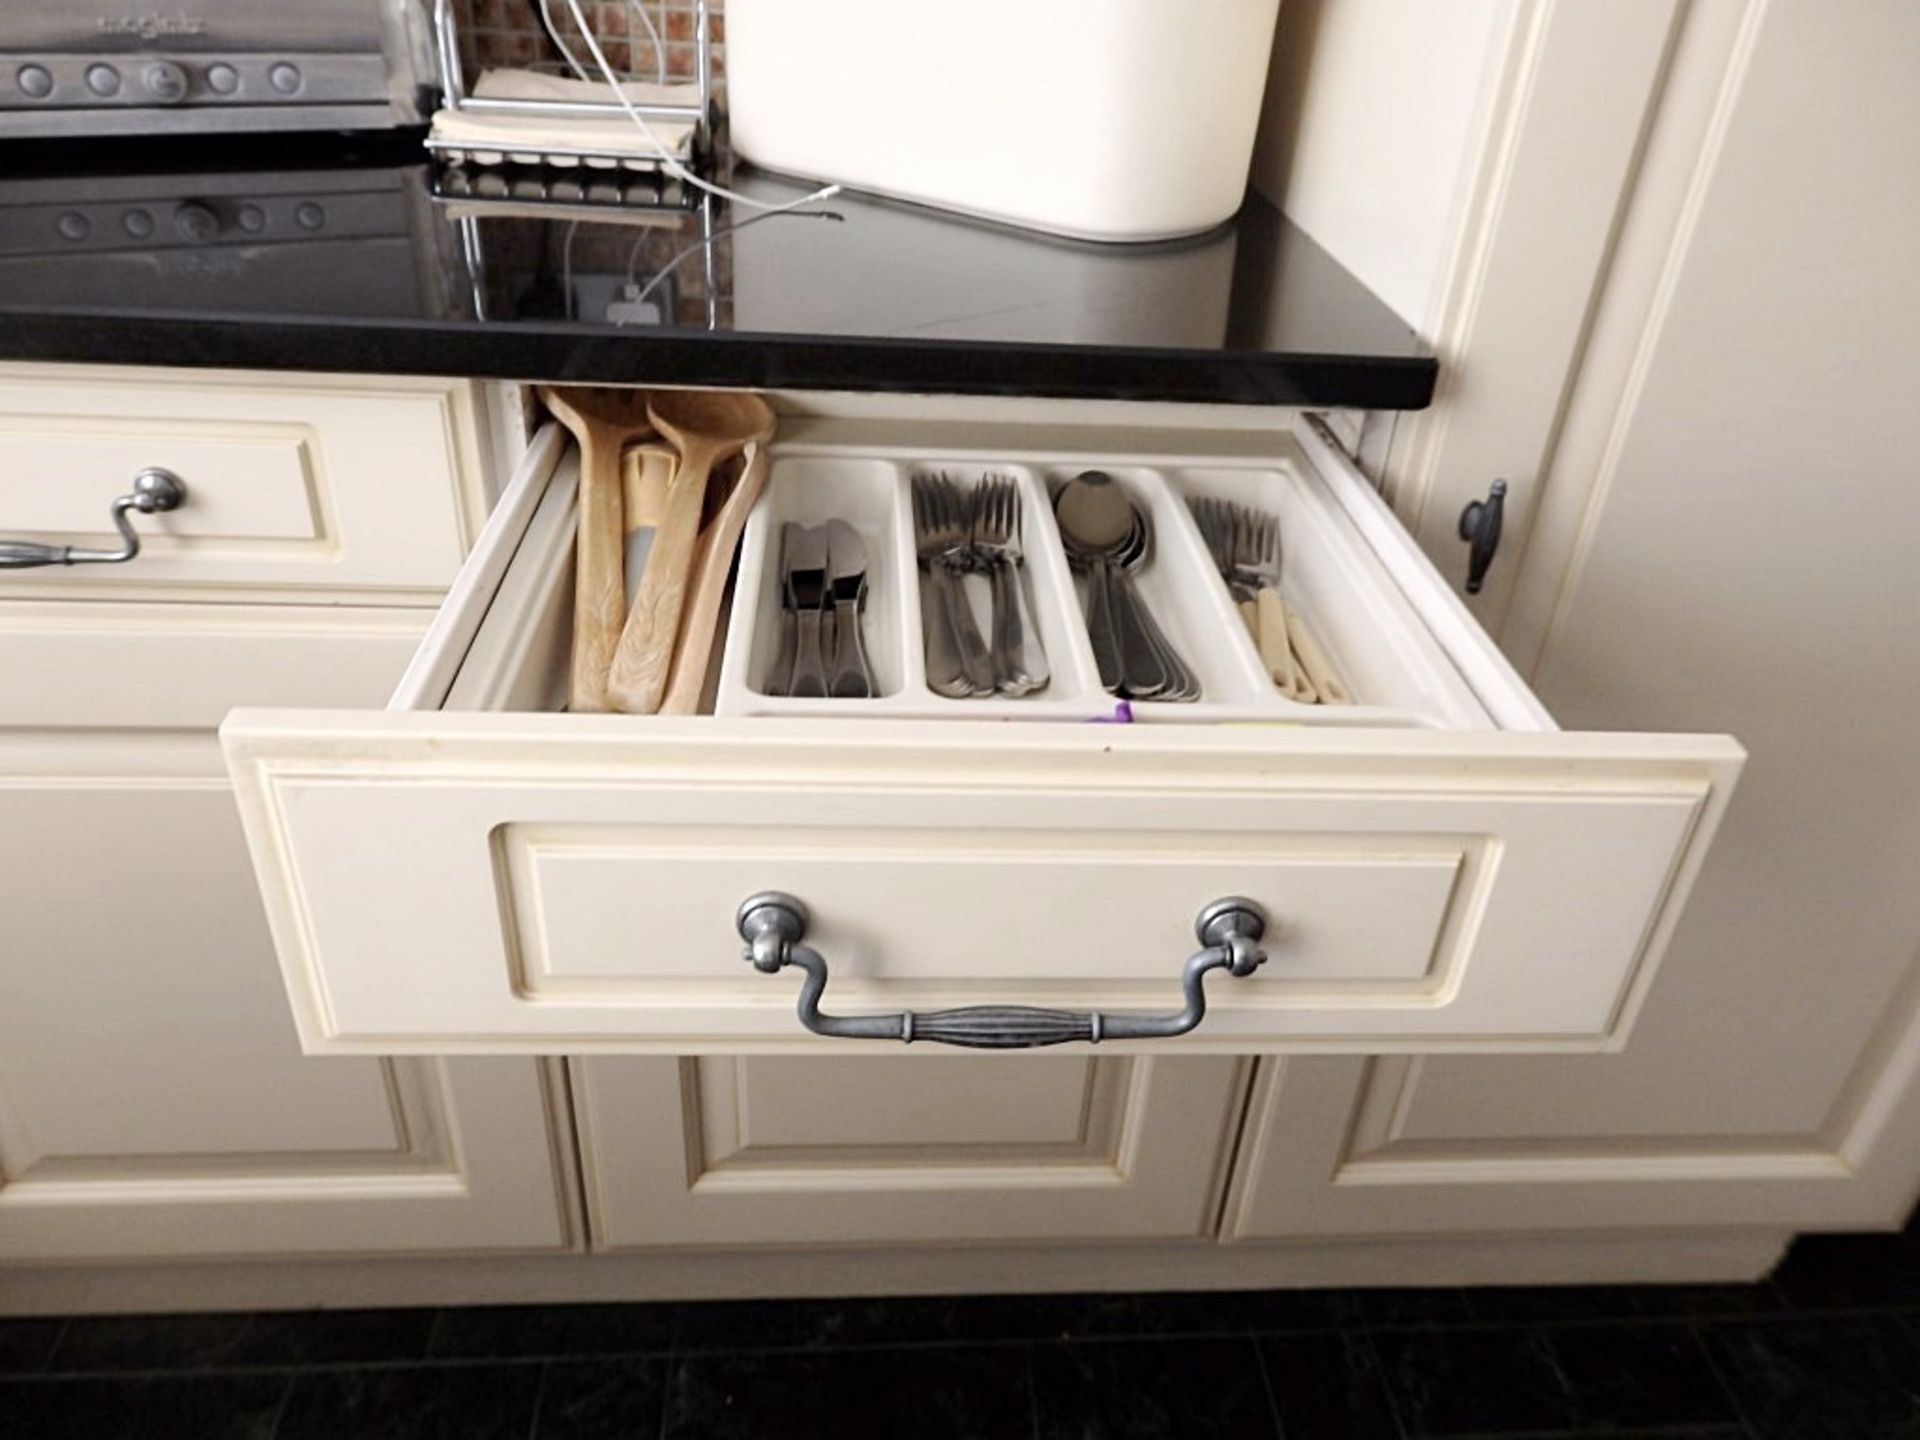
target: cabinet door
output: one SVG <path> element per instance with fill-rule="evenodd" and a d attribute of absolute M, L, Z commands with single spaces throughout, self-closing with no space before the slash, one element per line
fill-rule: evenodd
<path fill-rule="evenodd" d="M 1920 11 L 1785 0 L 1765 7 L 1694 5 L 1675 53 L 1673 78 L 1561 435 L 1549 513 L 1536 526 L 1503 642 L 1560 718 L 1583 727 L 1735 727 L 1752 754 L 1742 787 L 1629 1045 L 1612 1057 L 1440 1057 L 1286 1063 L 1267 1076 L 1249 1124 L 1249 1166 L 1227 1224 L 1237 1236 L 1751 1224 L 1790 1228 L 1896 1225 L 1920 1182 L 1920 803 L 1920 630 L 1912 619 L 1920 524 L 1913 458 L 1920 451 L 1912 226 L 1920 219 L 1920 102 L 1906 61 L 1920 44 Z"/>
<path fill-rule="evenodd" d="M 1244 1089 L 1243 1063 L 1226 1059 L 1060 1055 L 1006 1058 L 938 1055 L 912 1058 L 622 1058 L 573 1061 L 574 1091 L 585 1162 L 590 1224 L 596 1248 L 616 1251 L 651 1247 L 1198 1239 L 1212 1234 Z"/>
<path fill-rule="evenodd" d="M 300 1051 L 252 879 L 234 805 L 210 735 L 92 735 L 0 734 L 0 1170 L 0 1261 L 504 1248 L 555 1249 L 569 1244 L 569 1226 L 540 1062 L 305 1058 Z"/>

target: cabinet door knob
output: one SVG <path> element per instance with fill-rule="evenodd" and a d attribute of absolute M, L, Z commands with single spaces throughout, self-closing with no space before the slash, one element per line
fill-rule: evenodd
<path fill-rule="evenodd" d="M 735 922 L 746 947 L 744 958 L 765 974 L 791 965 L 805 972 L 796 1012 L 801 1024 L 812 1033 L 838 1038 L 936 1042 L 973 1048 L 1022 1049 L 1072 1042 L 1175 1037 L 1193 1030 L 1205 1016 L 1204 976 L 1219 968 L 1238 978 L 1252 974 L 1268 957 L 1259 943 L 1266 931 L 1267 916 L 1256 902 L 1235 896 L 1214 901 L 1197 915 L 1194 928 L 1203 948 L 1187 960 L 1182 973 L 1183 1008 L 1176 1013 L 1152 1016 L 1114 1015 L 1019 1006 L 973 1006 L 937 1011 L 844 1016 L 823 1014 L 819 1006 L 829 977 L 826 959 L 803 942 L 810 916 L 802 901 L 780 892 L 763 892 L 743 902 Z"/>
<path fill-rule="evenodd" d="M 110 502 L 110 517 L 124 540 L 117 551 L 0 540 L 0 569 L 18 569 L 54 565 L 124 563 L 138 556 L 142 543 L 129 518 L 130 510 L 147 514 L 176 510 L 187 498 L 186 486 L 175 474 L 153 466 L 137 473 L 131 492 Z"/>
<path fill-rule="evenodd" d="M 1508 489 L 1507 481 L 1501 479 L 1493 481 L 1486 499 L 1469 502 L 1462 510 L 1458 524 L 1460 538 L 1469 543 L 1469 563 L 1465 589 L 1468 594 L 1479 594 L 1498 547 L 1503 523 L 1504 502 Z"/>

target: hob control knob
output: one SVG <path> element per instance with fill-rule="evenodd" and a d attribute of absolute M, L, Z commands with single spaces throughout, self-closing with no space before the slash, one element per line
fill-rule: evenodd
<path fill-rule="evenodd" d="M 116 95 L 121 88 L 122 81 L 118 70 L 110 64 L 97 63 L 88 67 L 85 73 L 85 80 L 88 87 L 93 93 L 104 98 Z"/>
<path fill-rule="evenodd" d="M 39 99 L 47 97 L 55 87 L 52 75 L 44 66 L 29 64 L 20 67 L 16 73 L 16 83 L 19 90 L 30 98 Z"/>
<path fill-rule="evenodd" d="M 173 216 L 175 230 L 182 239 L 195 243 L 209 242 L 217 237 L 221 229 L 219 218 L 209 206 L 196 202 L 185 202 L 177 207 Z"/>
<path fill-rule="evenodd" d="M 269 83 L 275 90 L 285 94 L 292 94 L 300 89 L 302 82 L 302 74 L 298 67 L 291 62 L 276 62 L 270 68 L 268 74 Z"/>
<path fill-rule="evenodd" d="M 227 95 L 235 93 L 239 89 L 240 77 L 238 70 L 233 66 L 224 62 L 218 62 L 208 67 L 204 77 L 209 88 L 218 94 Z"/>
<path fill-rule="evenodd" d="M 185 100 L 189 87 L 189 79 L 184 67 L 170 61 L 160 60 L 148 64 L 142 73 L 142 83 L 147 95 L 157 103 L 174 104 Z"/>

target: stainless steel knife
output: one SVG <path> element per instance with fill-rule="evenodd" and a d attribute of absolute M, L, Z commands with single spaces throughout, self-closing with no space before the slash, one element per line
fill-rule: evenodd
<path fill-rule="evenodd" d="M 834 614 L 834 638 L 832 659 L 828 667 L 828 694 L 844 698 L 871 698 L 874 693 L 874 684 L 863 642 L 861 618 L 868 588 L 866 547 L 858 531 L 849 523 L 835 519 L 827 523 L 828 587 Z"/>
<path fill-rule="evenodd" d="M 790 529 L 787 536 L 785 589 L 788 605 L 794 615 L 796 639 L 792 669 L 786 694 L 796 697 L 818 697 L 828 694 L 822 642 L 822 618 L 828 604 L 828 532 L 825 526 Z"/>

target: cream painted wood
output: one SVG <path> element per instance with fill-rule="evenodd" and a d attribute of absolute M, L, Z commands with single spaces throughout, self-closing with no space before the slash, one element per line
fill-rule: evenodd
<path fill-rule="evenodd" d="M 1920 174 L 1911 162 L 1920 108 L 1902 60 L 1920 41 L 1920 17 L 1901 7 L 1826 8 L 1803 0 L 1692 6 L 1559 437 L 1542 515 L 1503 635 L 1562 715 L 1584 724 L 1738 726 L 1754 758 L 1637 1030 L 1623 1053 L 1602 1059 L 1394 1059 L 1295 1062 L 1264 1074 L 1228 1228 L 1244 1238 L 1678 1225 L 1827 1228 L 1897 1226 L 1920 1190 L 1920 905 L 1911 865 L 1920 848 L 1920 763 L 1911 740 L 1920 703 L 1920 645 L 1909 615 L 1920 508 L 1909 479 L 1920 438 L 1911 337 L 1920 313 L 1906 238 L 1920 219 Z M 1810 666 L 1824 677 L 1811 693 L 1778 679 Z"/>
<path fill-rule="evenodd" d="M 949 1054 L 923 1058 L 660 1057 L 576 1060 L 571 1067 L 594 1248 L 615 1251 L 683 1246 L 797 1248 L 827 1245 L 944 1245 L 1011 1241 L 1200 1240 L 1212 1234 L 1245 1089 L 1246 1067 L 1233 1059 L 1058 1055 L 987 1058 Z"/>
<path fill-rule="evenodd" d="M 1457 532 L 1460 512 L 1499 479 L 1508 481 L 1502 542 L 1481 593 L 1467 602 L 1490 628 L 1498 627 L 1520 566 L 1549 460 L 1567 376 L 1584 343 L 1591 298 L 1605 270 L 1647 126 L 1683 26 L 1708 23 L 1680 0 L 1616 0 L 1604 5 L 1526 3 L 1516 7 L 1516 26 L 1490 59 L 1487 90 L 1493 111 L 1460 185 L 1461 203 L 1429 334 L 1442 363 L 1433 406 L 1395 417 L 1381 473 L 1390 497 L 1442 574 L 1459 590 L 1465 581 L 1469 548 Z"/>
<path fill-rule="evenodd" d="M 1472 610 L 1497 626 L 1516 577 L 1555 434 L 1566 377 L 1584 342 L 1589 303 L 1606 264 L 1646 129 L 1683 30 L 1711 29 L 1718 21 L 1674 0 L 1627 0 L 1601 5 L 1494 0 L 1434 7 L 1403 0 L 1307 0 L 1283 11 L 1254 178 L 1277 205 L 1373 287 L 1432 343 L 1442 363 L 1433 406 L 1381 419 L 1389 436 L 1375 473 L 1437 567 L 1457 588 L 1464 580 L 1468 550 L 1456 531 L 1460 511 L 1500 477 L 1509 482 L 1501 551 Z"/>
<path fill-rule="evenodd" d="M 1714 1230 L 1541 1237 L 1514 1235 L 1215 1246 L 1189 1242 L 766 1250 L 664 1250 L 616 1255 L 443 1257 L 308 1261 L 300 1264 L 93 1265 L 15 1270 L 0 1291 L 0 1314 L 85 1314 L 109 1311 L 189 1311 L 653 1300 L 710 1300 L 735 1297 L 1008 1294 L 1483 1284 L 1673 1283 L 1757 1280 L 1771 1270 L 1791 1236 L 1782 1232 Z"/>
<path fill-rule="evenodd" d="M 299 1053 L 217 751 L 210 736 L 10 736 L 0 731 L 0 913 L 5 915 L 7 964 L 0 966 L 0 1261 L 40 1263 L 80 1259 L 566 1247 L 572 1239 L 552 1103 L 533 1061 L 313 1060 Z"/>
<path fill-rule="evenodd" d="M 0 691 L 0 726 L 107 729 L 213 729 L 240 695 L 262 704 L 326 704 L 385 695 L 420 643 L 430 614 L 419 608 L 116 602 L 7 601 L 0 583 L 0 673 L 13 678 Z"/>
<path fill-rule="evenodd" d="M 187 502 L 169 514 L 135 517 L 143 552 L 127 565 L 37 569 L 0 574 L 0 598 L 249 600 L 437 604 L 487 511 L 488 442 L 477 386 L 468 381 L 390 376 L 377 378 L 12 364 L 0 365 L 0 535 L 49 543 L 116 544 L 107 507 L 143 466 L 174 470 L 188 486 Z"/>
<path fill-rule="evenodd" d="M 1445 274 L 1444 257 L 1465 205 L 1463 172 L 1470 170 L 1489 100 L 1486 77 L 1537 0 L 1450 0 L 1442 6 L 1419 0 L 1285 0 L 1279 15 L 1251 182 L 1411 325 L 1427 334 Z"/>
<path fill-rule="evenodd" d="M 709 1052 L 864 1049 L 804 1034 L 790 1010 L 795 982 L 741 966 L 731 916 L 748 893 L 786 886 L 815 904 L 816 939 L 838 971 L 830 1003 L 855 1010 L 998 1000 L 1081 1009 L 1173 1009 L 1194 913 L 1218 895 L 1244 891 L 1277 920 L 1273 963 L 1251 980 L 1213 984 L 1206 1027 L 1167 1046 L 1214 1053 L 1297 1045 L 1337 1048 L 1605 1048 L 1623 1037 L 1738 768 L 1738 748 L 1717 738 L 1274 728 L 734 720 L 395 711 L 389 714 L 237 712 L 223 729 L 304 1044 L 318 1053 Z M 555 573 L 525 536 L 559 456 L 552 437 L 537 444 L 401 687 L 400 705 L 434 706 L 466 685 L 475 704 L 526 691 L 511 673 L 466 683 L 457 661 L 553 673 L 557 645 L 538 643 Z M 1365 543 L 1496 717 L 1550 725 L 1357 474 L 1336 469 L 1328 482 Z M 511 597 L 503 625 L 487 612 L 494 595 Z"/>

